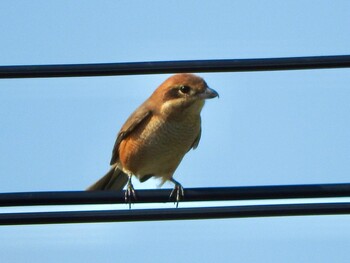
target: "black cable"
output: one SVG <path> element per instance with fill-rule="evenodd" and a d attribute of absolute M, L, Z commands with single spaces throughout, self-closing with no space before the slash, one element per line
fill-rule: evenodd
<path fill-rule="evenodd" d="M 185 196 L 182 202 L 205 201 L 247 200 L 270 199 L 310 198 L 337 197 L 350 197 L 350 184 L 314 184 L 312 185 L 254 186 L 246 187 L 227 187 L 205 188 L 185 188 Z M 98 191 L 94 192 L 78 191 L 73 192 L 34 192 L 12 193 L 0 193 L 0 207 L 11 206 L 55 205 L 71 205 L 94 204 L 124 204 L 124 191 Z M 156 189 L 154 190 L 136 190 L 137 199 L 134 203 L 156 203 L 173 202 L 169 198 L 171 189 Z"/>
<path fill-rule="evenodd" d="M 112 222 L 141 221 L 180 220 L 209 219 L 234 218 L 259 217 L 288 216 L 325 215 L 335 215 L 350 214 L 350 203 L 325 203 L 321 204 L 294 204 L 272 205 L 233 206 L 225 207 L 180 208 L 164 209 L 118 210 L 92 211 L 47 212 L 29 213 L 10 213 L 0 214 L 0 225 L 14 225 L 37 224 L 83 223 Z"/>
<path fill-rule="evenodd" d="M 89 64 L 45 65 L 30 65 L 8 66 L 0 66 L 0 78 L 33 78 L 56 77 L 71 77 L 94 76 L 128 75 L 147 74 L 158 74 L 188 72 L 233 72 L 256 71 L 289 70 L 314 69 L 337 68 L 343 68 L 350 67 L 350 55 L 341 55 L 337 56 L 325 56 L 303 57 L 268 58 L 250 59 L 233 59 L 211 60 L 166 61 L 142 62 L 112 63 Z"/>

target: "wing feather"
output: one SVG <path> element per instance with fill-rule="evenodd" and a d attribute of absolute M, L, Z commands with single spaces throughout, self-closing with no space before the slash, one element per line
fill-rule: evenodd
<path fill-rule="evenodd" d="M 112 165 L 116 163 L 119 159 L 119 146 L 122 140 L 123 140 L 128 137 L 130 133 L 134 131 L 137 127 L 146 121 L 148 121 L 152 115 L 152 111 L 147 107 L 143 103 L 137 110 L 132 113 L 123 126 L 119 132 L 117 136 L 117 138 L 113 148 L 112 157 L 110 163 Z"/>
<path fill-rule="evenodd" d="M 196 149 L 198 147 L 201 137 L 202 130 L 201 127 L 201 118 L 200 121 L 200 127 L 199 132 L 196 138 L 191 146 L 189 150 L 194 149 Z"/>

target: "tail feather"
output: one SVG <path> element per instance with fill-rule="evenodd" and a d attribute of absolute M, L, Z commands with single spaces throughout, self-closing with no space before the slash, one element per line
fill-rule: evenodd
<path fill-rule="evenodd" d="M 105 175 L 92 185 L 85 190 L 89 191 L 93 191 L 110 190 L 122 190 L 127 183 L 128 179 L 128 175 L 123 172 L 118 168 L 114 166 L 113 166 Z"/>

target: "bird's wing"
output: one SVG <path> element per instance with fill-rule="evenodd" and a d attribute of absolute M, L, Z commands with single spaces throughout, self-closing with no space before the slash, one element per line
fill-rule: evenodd
<path fill-rule="evenodd" d="M 202 132 L 201 127 L 199 131 L 199 132 L 195 140 L 189 150 L 194 149 L 196 149 L 198 146 L 201 136 L 201 130 Z"/>
<path fill-rule="evenodd" d="M 118 161 L 119 157 L 119 146 L 122 140 L 123 140 L 140 125 L 146 121 L 149 120 L 152 115 L 152 111 L 147 107 L 145 105 L 141 105 L 134 113 L 130 115 L 130 116 L 125 123 L 118 134 L 115 144 L 113 149 L 112 156 L 110 163 L 112 165 L 116 163 Z"/>
<path fill-rule="evenodd" d="M 196 138 L 191 146 L 188 151 L 192 149 L 196 149 L 198 147 L 200 139 L 201 139 L 201 135 L 202 131 L 201 126 L 201 117 L 199 120 L 200 124 L 200 128 L 198 134 Z"/>

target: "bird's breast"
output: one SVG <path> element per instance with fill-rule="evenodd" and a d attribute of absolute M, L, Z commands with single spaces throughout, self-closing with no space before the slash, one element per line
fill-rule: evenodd
<path fill-rule="evenodd" d="M 188 117 L 181 120 L 164 120 L 157 116 L 153 116 L 148 123 L 140 127 L 132 134 L 127 138 L 121 142 L 119 150 L 119 156 L 122 167 L 126 170 L 139 177 L 146 175 L 151 175 L 170 178 L 185 154 L 192 146 L 200 131 L 200 116 L 194 116 Z"/>

